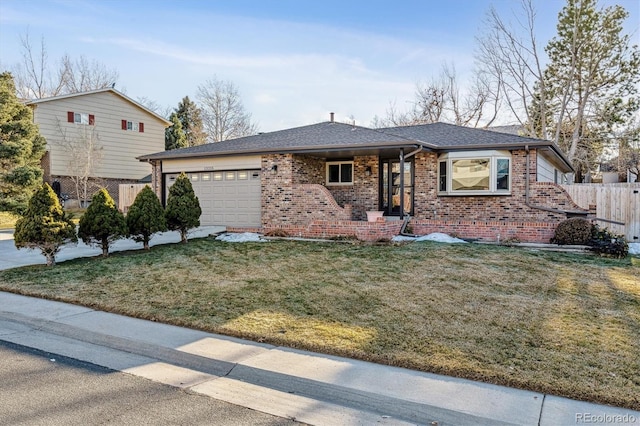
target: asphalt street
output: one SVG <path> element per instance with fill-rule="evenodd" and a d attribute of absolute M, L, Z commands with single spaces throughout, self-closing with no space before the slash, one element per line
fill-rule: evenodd
<path fill-rule="evenodd" d="M 0 425 L 94 425 L 107 424 L 130 425 L 209 425 L 238 426 L 242 425 L 291 426 L 299 423 L 259 412 L 149 380 L 61 356 L 0 341 Z"/>

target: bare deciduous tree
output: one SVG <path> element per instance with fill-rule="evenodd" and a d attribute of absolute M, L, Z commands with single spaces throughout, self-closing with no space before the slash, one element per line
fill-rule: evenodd
<path fill-rule="evenodd" d="M 400 112 L 395 101 L 394 102 L 390 102 L 385 113 L 385 117 L 380 117 L 376 115 L 371 122 L 371 127 L 376 128 L 407 126 L 421 124 L 425 124 L 417 114 L 416 116 L 417 110 L 414 103 L 409 110 Z"/>
<path fill-rule="evenodd" d="M 44 38 L 41 39 L 39 50 L 33 47 L 28 33 L 20 37 L 20 41 L 22 49 L 22 63 L 16 65 L 12 73 L 16 84 L 16 93 L 19 98 L 24 99 L 44 98 L 45 97 L 59 95 L 62 89 L 62 80 L 61 76 L 53 75 L 48 67 L 48 55 Z"/>
<path fill-rule="evenodd" d="M 172 112 L 172 108 L 167 106 L 162 106 L 157 102 L 147 97 L 143 96 L 141 97 L 137 97 L 136 101 L 142 105 L 146 108 L 162 117 L 167 118 L 167 119 L 171 116 Z"/>
<path fill-rule="evenodd" d="M 637 84 L 640 79 L 640 51 L 630 43 L 630 36 L 623 33 L 623 22 L 629 15 L 621 6 L 599 7 L 596 0 L 568 0 L 558 17 L 557 34 L 542 50 L 538 45 L 535 34 L 535 21 L 536 13 L 531 0 L 521 0 L 522 13 L 513 15 L 515 24 L 507 22 L 492 8 L 487 16 L 485 34 L 479 38 L 477 59 L 483 72 L 491 79 L 501 82 L 504 105 L 526 130 L 526 135 L 552 140 L 564 150 L 577 172 L 576 179 L 587 173 L 597 164 L 607 140 L 615 137 L 615 133 L 628 124 L 630 117 L 638 111 Z"/>
<path fill-rule="evenodd" d="M 99 165 L 103 157 L 103 153 L 99 135 L 94 125 L 78 126 L 75 132 L 70 131 L 62 126 L 58 119 L 57 125 L 59 134 L 59 139 L 51 142 L 59 144 L 62 148 L 66 158 L 69 176 L 74 185 L 74 191 L 80 207 L 85 207 L 86 201 L 91 198 L 93 189 L 97 189 L 101 186 L 99 181 L 93 178 L 96 169 Z"/>
<path fill-rule="evenodd" d="M 109 69 L 102 63 L 96 60 L 90 60 L 83 55 L 74 60 L 66 53 L 61 60 L 60 71 L 58 74 L 63 76 L 63 89 L 64 93 L 73 93 L 93 90 L 108 87 L 114 85 L 118 78 L 118 73 L 113 69 Z"/>
<path fill-rule="evenodd" d="M 544 120 L 548 115 L 544 109 L 548 104 L 546 97 L 547 91 L 544 76 L 543 60 L 535 33 L 536 11 L 531 0 L 521 0 L 522 17 L 514 13 L 515 24 L 507 23 L 492 6 L 485 19 L 485 29 L 482 36 L 477 37 L 478 50 L 476 56 L 476 61 L 479 67 L 478 72 L 482 80 L 499 91 L 493 94 L 501 99 L 501 103 L 522 126 L 527 128 L 527 134 L 547 139 L 548 126 L 544 121 L 540 127 L 541 135 L 534 128 L 531 114 L 535 114 Z M 539 100 L 535 105 L 543 110 L 533 112 L 532 103 L 535 94 Z"/>
<path fill-rule="evenodd" d="M 414 101 L 408 111 L 399 111 L 395 103 L 390 103 L 385 118 L 375 117 L 372 123 L 373 127 L 405 126 L 432 123 L 441 121 L 448 122 L 463 126 L 477 127 L 481 125 L 488 126 L 496 119 L 498 111 L 497 107 L 498 103 L 499 90 L 495 87 L 481 75 L 476 74 L 468 89 L 463 93 L 458 83 L 458 77 L 454 66 L 444 64 L 438 76 L 433 78 L 427 83 L 417 83 Z M 484 117 L 488 110 L 488 117 Z"/>
<path fill-rule="evenodd" d="M 118 81 L 118 73 L 113 69 L 109 69 L 103 64 L 95 60 L 90 60 L 83 56 L 75 60 L 71 59 L 69 55 L 65 54 L 54 69 L 50 66 L 48 54 L 44 38 L 41 39 L 39 49 L 33 46 L 28 33 L 20 37 L 22 52 L 22 62 L 14 67 L 13 73 L 16 84 L 16 91 L 19 98 L 26 99 L 36 99 L 109 87 Z"/>
<path fill-rule="evenodd" d="M 251 122 L 251 114 L 245 111 L 238 89 L 233 82 L 220 80 L 215 77 L 198 87 L 197 96 L 203 115 L 203 123 L 210 142 L 216 142 L 254 134 L 257 132 L 257 125 Z"/>

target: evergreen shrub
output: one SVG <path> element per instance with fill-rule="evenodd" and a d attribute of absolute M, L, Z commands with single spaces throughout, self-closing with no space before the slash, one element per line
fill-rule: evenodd
<path fill-rule="evenodd" d="M 69 215 L 63 210 L 55 193 L 48 184 L 44 183 L 41 187 L 29 200 L 25 215 L 16 221 L 14 236 L 14 243 L 17 248 L 39 249 L 45 257 L 47 266 L 55 266 L 55 256 L 64 244 L 77 242 L 76 228 Z"/>
<path fill-rule="evenodd" d="M 124 216 L 117 208 L 114 201 L 105 188 L 103 188 L 93 196 L 90 204 L 85 213 L 80 220 L 78 235 L 87 245 L 95 245 L 101 247 L 103 256 L 108 256 L 109 250 L 111 243 L 127 235 L 127 224 Z"/>

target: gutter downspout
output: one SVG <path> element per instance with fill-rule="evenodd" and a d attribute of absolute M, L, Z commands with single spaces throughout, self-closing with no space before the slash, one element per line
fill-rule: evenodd
<path fill-rule="evenodd" d="M 400 154 L 399 158 L 400 164 L 400 185 L 399 202 L 400 204 L 399 209 L 400 217 L 405 217 L 404 206 L 404 183 L 405 185 L 404 178 L 405 159 L 404 152 L 404 148 L 400 148 Z"/>

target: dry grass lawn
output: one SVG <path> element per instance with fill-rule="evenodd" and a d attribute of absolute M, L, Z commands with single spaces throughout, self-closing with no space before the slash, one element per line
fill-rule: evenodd
<path fill-rule="evenodd" d="M 156 246 L 149 252 L 117 253 L 108 258 L 81 259 L 62 263 L 53 268 L 35 266 L 0 272 L 0 289 L 77 303 L 103 310 L 267 342 L 528 389 L 562 396 L 640 409 L 640 267 L 630 261 L 491 246 L 418 243 L 398 246 L 280 241 L 234 244 L 202 239 L 183 245 Z"/>

